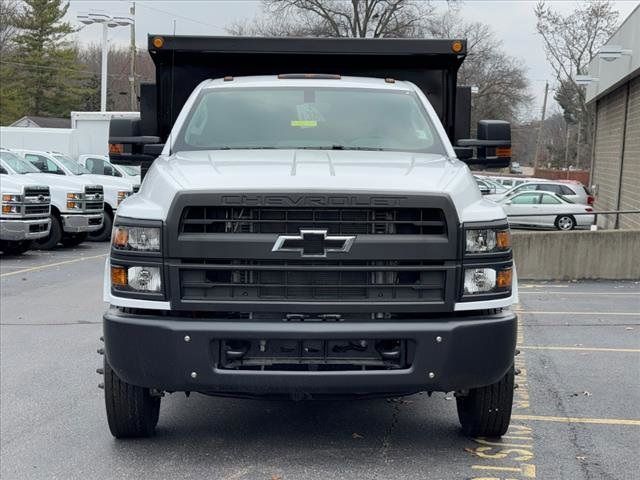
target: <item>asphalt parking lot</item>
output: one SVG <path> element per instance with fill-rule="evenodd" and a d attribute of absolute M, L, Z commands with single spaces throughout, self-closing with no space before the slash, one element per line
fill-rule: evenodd
<path fill-rule="evenodd" d="M 638 479 L 640 434 L 640 282 L 588 282 L 526 283 L 521 285 L 519 354 L 516 367 L 520 368 L 512 426 L 502 440 L 464 438 L 460 433 L 452 395 L 415 395 L 401 399 L 293 403 L 289 402 L 223 399 L 177 394 L 165 396 L 155 439 L 117 442 L 108 432 L 96 368 L 102 359 L 96 353 L 101 333 L 103 267 L 107 244 L 84 244 L 76 248 L 0 258 L 1 311 L 0 350 L 1 385 L 0 428 L 2 479 L 46 478 L 72 479 L 105 478 L 203 478 L 233 480 L 348 479 Z"/>

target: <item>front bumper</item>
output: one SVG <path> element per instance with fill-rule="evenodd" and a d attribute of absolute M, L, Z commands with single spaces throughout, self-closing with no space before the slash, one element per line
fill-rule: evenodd
<path fill-rule="evenodd" d="M 12 220 L 4 219 L 0 220 L 0 239 L 7 241 L 25 241 L 33 240 L 45 237 L 49 235 L 51 219 L 47 218 L 32 219 L 18 219 Z"/>
<path fill-rule="evenodd" d="M 99 230 L 103 224 L 103 213 L 97 213 L 95 214 L 65 214 L 61 215 L 63 226 L 63 230 L 68 233 L 72 233 L 91 232 Z"/>
<path fill-rule="evenodd" d="M 130 384 L 170 391 L 197 391 L 210 394 L 233 395 L 308 394 L 325 395 L 396 395 L 427 391 L 446 391 L 461 390 L 492 384 L 499 380 L 513 364 L 517 330 L 516 315 L 510 311 L 481 315 L 430 318 L 423 321 L 339 322 L 302 322 L 296 323 L 231 320 L 192 320 L 182 317 L 155 315 L 132 315 L 112 307 L 104 316 L 105 353 L 109 363 L 119 377 Z M 231 338 L 252 340 L 269 339 L 300 339 L 309 340 L 402 338 L 413 345 L 410 366 L 406 368 L 390 370 L 306 371 L 238 370 L 221 369 L 219 362 L 219 340 Z"/>

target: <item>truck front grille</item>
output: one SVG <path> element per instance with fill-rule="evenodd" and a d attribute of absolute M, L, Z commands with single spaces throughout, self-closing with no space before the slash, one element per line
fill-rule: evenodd
<path fill-rule="evenodd" d="M 311 301 L 320 302 L 333 301 L 418 302 L 440 302 L 444 300 L 446 269 L 443 264 L 430 264 L 423 262 L 377 261 L 321 261 L 281 261 L 235 260 L 233 261 L 206 261 L 201 264 L 184 264 L 180 266 L 181 298 L 186 301 L 214 301 L 227 300 L 231 301 L 272 300 Z"/>
<path fill-rule="evenodd" d="M 446 233 L 446 224 L 443 212 L 440 208 L 377 208 L 373 207 L 359 208 L 305 208 L 194 206 L 188 206 L 183 209 L 180 225 L 180 233 L 195 233 L 199 234 L 222 233 L 298 234 L 301 229 L 325 229 L 331 234 L 373 234 L 441 235 Z"/>
<path fill-rule="evenodd" d="M 104 209 L 104 194 L 103 187 L 99 185 L 90 185 L 85 187 L 85 191 L 84 210 L 88 212 L 102 212 Z"/>
<path fill-rule="evenodd" d="M 48 203 L 44 204 L 36 205 L 26 205 L 24 210 L 25 215 L 32 215 L 47 216 L 50 212 L 50 208 Z"/>

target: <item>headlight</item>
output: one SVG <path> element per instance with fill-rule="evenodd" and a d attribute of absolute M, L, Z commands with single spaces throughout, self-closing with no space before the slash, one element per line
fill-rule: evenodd
<path fill-rule="evenodd" d="M 512 277 L 512 268 L 510 267 L 498 270 L 491 268 L 486 268 L 469 268 L 465 269 L 464 278 L 464 295 L 470 295 L 508 291 L 511 289 Z"/>
<path fill-rule="evenodd" d="M 2 212 L 3 214 L 12 215 L 16 215 L 21 213 L 20 210 L 21 209 L 20 205 L 13 205 L 3 204 L 2 207 Z"/>
<path fill-rule="evenodd" d="M 511 241 L 509 229 L 502 229 L 498 230 L 492 229 L 471 229 L 466 231 L 466 253 L 489 253 L 509 250 L 511 246 Z"/>
<path fill-rule="evenodd" d="M 3 194 L 2 197 L 2 202 L 5 203 L 20 203 L 22 200 L 22 195 L 16 194 Z"/>
<path fill-rule="evenodd" d="M 112 286 L 117 289 L 132 290 L 142 292 L 156 293 L 161 291 L 162 285 L 160 267 L 140 266 L 125 267 L 119 266 L 111 266 L 111 276 Z"/>
<path fill-rule="evenodd" d="M 78 201 L 67 201 L 67 208 L 70 209 L 82 209 L 82 203 Z"/>
<path fill-rule="evenodd" d="M 112 244 L 115 249 L 126 251 L 155 252 L 160 252 L 160 239 L 161 233 L 159 227 L 144 227 L 122 226 L 118 226 L 114 228 L 112 236 Z"/>
<path fill-rule="evenodd" d="M 82 198 L 82 193 L 78 193 L 68 192 L 66 195 L 67 200 L 81 200 Z"/>

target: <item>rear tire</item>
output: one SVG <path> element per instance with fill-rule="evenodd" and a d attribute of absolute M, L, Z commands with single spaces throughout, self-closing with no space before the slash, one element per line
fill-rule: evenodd
<path fill-rule="evenodd" d="M 514 387 L 514 367 L 512 366 L 502 379 L 494 384 L 483 387 L 471 389 L 467 396 L 457 398 L 457 404 L 458 416 L 464 433 L 469 436 L 476 436 L 499 437 L 506 433 L 510 422 L 512 408 Z"/>
<path fill-rule="evenodd" d="M 556 218 L 555 225 L 558 230 L 567 231 L 572 230 L 576 227 L 576 222 L 573 216 L 567 215 L 563 215 Z"/>
<path fill-rule="evenodd" d="M 105 403 L 109 429 L 114 437 L 121 438 L 150 437 L 154 435 L 159 416 L 160 398 L 151 396 L 150 389 L 129 384 L 120 379 L 111 368 L 105 358 L 104 367 L 104 381 Z"/>
<path fill-rule="evenodd" d="M 51 218 L 51 223 L 49 236 L 44 238 L 33 241 L 33 247 L 42 250 L 49 250 L 54 249 L 57 245 L 62 239 L 63 233 L 61 222 L 59 217 L 52 215 Z"/>
<path fill-rule="evenodd" d="M 111 213 L 106 210 L 103 214 L 103 225 L 100 230 L 93 232 L 89 232 L 88 237 L 89 240 L 95 242 L 103 242 L 110 239 L 113 222 L 113 217 Z"/>
<path fill-rule="evenodd" d="M 10 255 L 20 255 L 32 248 L 32 241 L 2 241 L 0 244 L 0 248 L 5 254 Z"/>
<path fill-rule="evenodd" d="M 66 235 L 62 238 L 61 242 L 63 246 L 68 248 L 77 246 L 83 242 L 87 240 L 87 232 L 82 232 L 84 233 L 79 233 Z"/>

